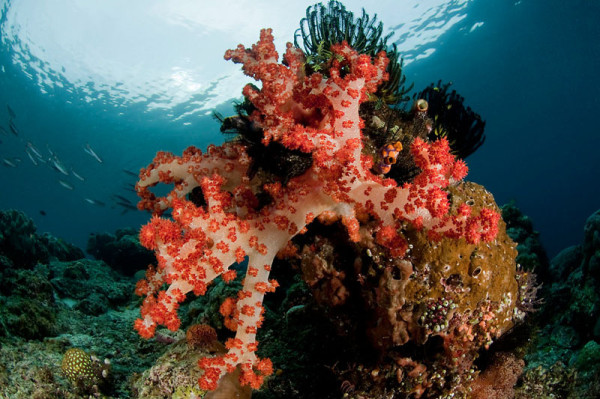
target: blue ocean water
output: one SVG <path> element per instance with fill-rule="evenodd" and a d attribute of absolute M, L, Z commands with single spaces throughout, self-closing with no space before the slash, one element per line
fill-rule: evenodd
<path fill-rule="evenodd" d="M 18 208 L 34 219 L 39 231 L 45 231 L 85 248 L 89 234 L 145 223 L 149 215 L 128 209 L 137 200 L 131 189 L 136 179 L 130 174 L 149 163 L 158 149 L 179 153 L 190 144 L 203 148 L 210 143 L 220 143 L 223 139 L 210 111 L 231 114 L 231 100 L 236 99 L 243 87 L 230 77 L 241 75 L 237 67 L 224 62 L 220 56 L 228 48 L 257 41 L 259 25 L 249 40 L 245 37 L 248 27 L 234 26 L 224 34 L 218 27 L 174 19 L 167 23 L 161 20 L 160 1 L 147 2 L 143 10 L 118 6 L 118 2 L 12 1 L 0 1 L 2 40 L 0 48 L 0 128 L 0 209 Z M 600 141 L 595 115 L 600 106 L 600 84 L 595 75 L 600 68 L 600 4 L 591 1 L 475 0 L 433 4 L 430 8 L 410 2 L 420 15 L 408 19 L 389 2 L 380 16 L 407 58 L 405 73 L 417 92 L 438 79 L 449 82 L 486 121 L 486 143 L 466 161 L 471 169 L 468 179 L 483 184 L 501 204 L 514 199 L 524 212 L 531 217 L 550 256 L 567 246 L 581 241 L 583 221 L 600 206 L 600 175 L 597 155 Z M 258 2 L 252 15 L 262 15 L 261 22 L 279 18 L 267 2 Z M 51 16 L 59 3 L 69 30 Z M 309 2 L 305 2 L 297 15 L 286 15 L 294 29 Z M 425 39 L 440 26 L 448 28 L 430 40 Z M 348 1 L 348 8 L 358 12 L 361 6 Z M 91 33 L 102 32 L 103 42 Z M 90 147 L 102 162 L 90 155 Z"/>

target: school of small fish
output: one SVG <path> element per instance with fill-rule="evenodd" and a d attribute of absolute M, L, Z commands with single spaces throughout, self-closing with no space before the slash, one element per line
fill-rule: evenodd
<path fill-rule="evenodd" d="M 77 184 L 84 184 L 86 177 L 75 170 L 72 165 L 62 159 L 48 144 L 44 151 L 31 140 L 26 138 L 22 133 L 17 121 L 17 114 L 8 103 L 6 109 L 8 121 L 5 125 L 0 122 L 0 163 L 6 168 L 18 168 L 26 157 L 34 167 L 48 167 L 57 173 L 56 183 L 61 187 L 69 191 L 77 192 Z M 134 183 L 138 178 L 138 173 L 123 168 L 123 172 L 132 183 L 126 183 L 122 189 L 126 192 L 122 194 L 115 194 L 110 197 L 112 208 L 119 209 L 124 213 L 131 211 L 137 211 L 136 203 L 137 199 L 134 188 Z M 3 141 L 16 140 L 23 145 L 24 156 L 4 154 Z M 104 164 L 103 160 L 88 142 L 82 146 L 83 151 L 99 164 Z M 92 206 L 105 207 L 107 203 L 99 199 L 82 196 L 83 202 Z M 46 211 L 40 210 L 40 214 L 46 216 Z"/>

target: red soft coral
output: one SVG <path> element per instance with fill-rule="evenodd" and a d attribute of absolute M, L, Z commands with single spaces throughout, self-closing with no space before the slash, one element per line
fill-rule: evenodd
<path fill-rule="evenodd" d="M 290 149 L 311 152 L 313 162 L 304 174 L 291 178 L 286 185 L 275 183 L 255 187 L 248 176 L 248 168 L 251 162 L 244 146 L 235 142 L 209 147 L 206 154 L 191 146 L 179 157 L 166 153 L 158 153 L 152 164 L 142 171 L 136 189 L 142 199 L 137 207 L 155 213 L 150 223 L 142 228 L 139 238 L 142 244 L 156 252 L 159 265 L 147 275 L 146 283 L 139 283 L 137 293 L 147 296 L 141 309 L 142 319 L 136 320 L 135 327 L 146 338 L 152 336 L 158 323 L 173 329 L 178 328 L 177 307 L 190 291 L 203 296 L 209 284 L 219 275 L 228 282 L 236 275 L 228 266 L 247 260 L 249 265 L 243 288 L 235 299 L 227 299 L 220 308 L 227 327 L 237 332 L 235 338 L 229 342 L 226 356 L 199 361 L 205 375 L 199 380 L 203 388 L 214 389 L 222 375 L 242 365 L 241 382 L 257 388 L 272 370 L 270 361 L 256 357 L 256 332 L 263 320 L 262 300 L 266 293 L 274 291 L 278 284 L 269 278 L 270 266 L 277 253 L 288 246 L 289 241 L 317 217 L 342 221 L 353 241 L 359 240 L 359 218 L 373 217 L 378 223 L 376 238 L 393 256 L 402 257 L 408 248 L 400 230 L 407 223 L 429 231 L 432 238 L 441 236 L 464 237 L 472 242 L 494 239 L 499 215 L 489 209 L 473 216 L 468 208 L 462 207 L 457 215 L 448 215 L 449 205 L 445 189 L 466 174 L 466 166 L 451 155 L 448 143 L 443 139 L 431 144 L 416 138 L 411 146 L 411 153 L 422 172 L 410 183 L 400 187 L 391 179 L 383 180 L 369 172 L 372 161 L 363 154 L 362 130 L 364 123 L 359 116 L 359 107 L 387 76 L 388 59 L 383 51 L 374 58 L 359 54 L 344 42 L 331 48 L 335 56 L 328 78 L 317 73 L 304 77 L 302 52 L 288 43 L 283 63 L 279 63 L 271 30 L 262 30 L 259 42 L 247 49 L 241 45 L 225 54 L 225 58 L 243 64 L 244 73 L 262 82 L 262 89 L 247 85 L 243 92 L 256 108 L 249 119 L 264 133 L 263 144 L 276 141 Z M 173 184 L 173 191 L 159 198 L 149 190 L 158 183 Z M 268 193 L 273 201 L 257 210 L 257 191 Z M 162 219 L 157 216 L 172 207 L 173 220 Z M 199 192 L 202 200 L 193 202 L 188 199 Z"/>

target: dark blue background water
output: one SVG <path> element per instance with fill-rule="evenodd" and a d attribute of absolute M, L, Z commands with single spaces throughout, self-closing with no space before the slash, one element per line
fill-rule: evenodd
<path fill-rule="evenodd" d="M 414 82 L 416 91 L 439 79 L 454 82 L 453 86 L 487 122 L 487 140 L 483 147 L 467 159 L 470 169 L 469 179 L 485 185 L 500 204 L 513 199 L 533 220 L 549 253 L 554 254 L 564 247 L 581 241 L 583 223 L 588 215 L 600 207 L 600 178 L 598 155 L 600 132 L 595 118 L 600 108 L 600 83 L 596 76 L 600 68 L 600 3 L 593 1 L 523 0 L 519 2 L 495 0 L 474 0 L 467 5 L 465 17 L 431 45 L 436 50 L 430 57 L 410 63 L 405 70 L 408 80 Z M 115 203 L 115 193 L 135 201 L 135 196 L 128 190 L 135 180 L 122 169 L 135 171 L 149 163 L 157 150 L 180 152 L 189 144 L 204 147 L 209 143 L 222 141 L 217 124 L 210 116 L 187 115 L 188 108 L 148 110 L 142 102 L 134 105 L 112 101 L 85 101 L 85 91 L 65 81 L 54 90 L 42 94 L 34 79 L 30 79 L 20 66 L 13 64 L 10 43 L 3 42 L 0 51 L 0 64 L 4 68 L 0 75 L 0 125 L 9 132 L 9 105 L 16 115 L 12 120 L 19 130 L 19 138 L 10 134 L 0 136 L 0 157 L 16 164 L 16 168 L 0 165 L 0 209 L 15 208 L 23 210 L 33 218 L 40 231 L 46 231 L 84 247 L 90 232 L 112 232 L 119 227 L 138 226 L 149 218 L 143 212 L 126 212 Z M 45 165 L 33 166 L 24 150 L 29 140 L 47 156 L 49 147 L 66 166 L 85 177 L 85 181 L 63 176 Z M 102 165 L 84 152 L 83 148 L 88 142 L 103 159 Z M 59 178 L 73 185 L 73 190 L 67 190 L 58 183 Z M 106 206 L 88 204 L 84 198 L 102 201 Z M 224 104 L 218 109 L 226 115 L 230 112 L 230 104 Z M 437 22 L 431 19 L 420 28 L 424 31 Z M 42 60 L 30 59 L 31 64 L 43 64 Z M 474 25 L 482 22 L 483 26 L 471 31 Z M 90 86 L 91 91 L 102 89 Z"/>

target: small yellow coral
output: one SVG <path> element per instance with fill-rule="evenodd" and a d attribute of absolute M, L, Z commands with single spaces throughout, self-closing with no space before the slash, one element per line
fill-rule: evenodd
<path fill-rule="evenodd" d="M 201 399 L 206 395 L 207 391 L 201 389 L 196 386 L 179 386 L 173 394 L 172 399 Z"/>
<path fill-rule="evenodd" d="M 71 348 L 65 352 L 61 366 L 62 371 L 67 378 L 74 383 L 81 380 L 93 380 L 97 377 L 95 371 L 92 359 L 84 350 L 77 348 Z"/>

